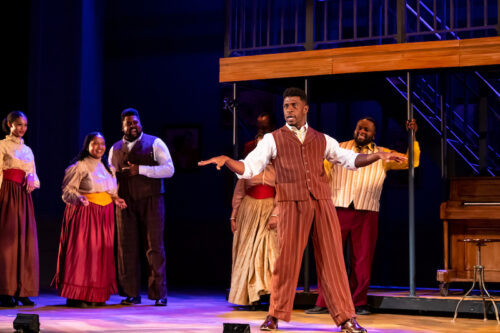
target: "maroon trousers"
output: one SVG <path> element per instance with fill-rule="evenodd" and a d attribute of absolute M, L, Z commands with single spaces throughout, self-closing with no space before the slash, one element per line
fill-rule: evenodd
<path fill-rule="evenodd" d="M 349 279 L 353 302 L 355 306 L 367 305 L 367 294 L 370 284 L 371 268 L 376 244 L 378 227 L 378 212 L 337 207 L 337 213 L 340 224 L 343 244 L 345 244 L 349 236 L 351 243 L 351 273 Z M 323 284 L 319 282 L 320 291 L 316 305 L 322 307 L 327 307 L 323 295 Z"/>
<path fill-rule="evenodd" d="M 338 325 L 355 316 L 354 308 L 349 288 L 342 250 L 342 244 L 339 225 L 335 209 L 331 200 L 316 200 L 310 197 L 307 201 L 279 201 L 280 213 L 280 220 L 278 224 L 278 241 L 280 252 L 276 260 L 272 278 L 272 290 L 269 314 L 281 320 L 289 321 L 290 319 L 304 250 L 307 244 L 311 227 L 314 231 L 312 235 L 318 276 L 323 289 L 327 306 L 334 321 Z"/>

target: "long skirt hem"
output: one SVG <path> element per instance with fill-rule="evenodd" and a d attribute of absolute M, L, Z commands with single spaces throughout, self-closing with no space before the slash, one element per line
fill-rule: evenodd
<path fill-rule="evenodd" d="M 275 230 L 269 230 L 267 226 L 270 216 L 274 207 L 274 198 L 262 199 L 255 199 L 249 196 L 245 196 L 238 210 L 237 221 L 237 230 L 234 235 L 233 242 L 233 256 L 231 286 L 228 301 L 231 303 L 241 305 L 249 305 L 259 300 L 261 295 L 268 294 L 271 292 L 271 278 L 275 260 L 278 254 L 277 234 Z"/>
<path fill-rule="evenodd" d="M 117 288 L 116 284 L 108 287 L 99 288 L 97 287 L 92 287 L 78 286 L 67 284 L 59 284 L 58 287 L 60 296 L 64 297 L 69 299 L 82 300 L 89 302 L 104 302 L 108 300 L 111 294 L 117 293 Z"/>

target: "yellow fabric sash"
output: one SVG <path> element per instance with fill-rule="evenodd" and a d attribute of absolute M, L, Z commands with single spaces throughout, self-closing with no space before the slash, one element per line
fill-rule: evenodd
<path fill-rule="evenodd" d="M 101 206 L 105 206 L 113 202 L 113 201 L 110 195 L 106 192 L 99 192 L 95 193 L 92 193 L 84 194 L 88 201 Z"/>

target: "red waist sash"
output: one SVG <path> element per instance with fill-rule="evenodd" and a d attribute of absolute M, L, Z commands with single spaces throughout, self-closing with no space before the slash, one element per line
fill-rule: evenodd
<path fill-rule="evenodd" d="M 255 199 L 262 199 L 271 198 L 275 196 L 275 188 L 271 186 L 267 185 L 260 184 L 253 186 L 246 190 L 246 194 L 250 196 Z"/>
<path fill-rule="evenodd" d="M 7 170 L 3 170 L 3 178 L 23 185 L 25 177 L 25 173 L 23 170 L 17 169 L 5 169 Z"/>

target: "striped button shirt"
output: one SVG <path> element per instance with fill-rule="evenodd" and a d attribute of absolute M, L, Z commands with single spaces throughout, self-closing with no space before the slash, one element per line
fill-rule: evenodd
<path fill-rule="evenodd" d="M 360 168 L 355 171 L 349 170 L 325 160 L 324 162 L 329 181 L 331 187 L 333 203 L 337 207 L 348 207 L 352 202 L 356 210 L 379 211 L 380 199 L 383 184 L 388 170 L 408 169 L 408 162 L 398 163 L 393 161 L 387 162 L 379 160 L 365 167 Z M 373 142 L 368 145 L 362 147 L 358 147 L 354 140 L 339 143 L 339 147 L 359 153 L 371 154 L 378 152 L 396 152 L 386 148 L 376 146 Z M 420 148 L 416 140 L 414 146 L 414 164 L 416 168 L 419 164 Z"/>

